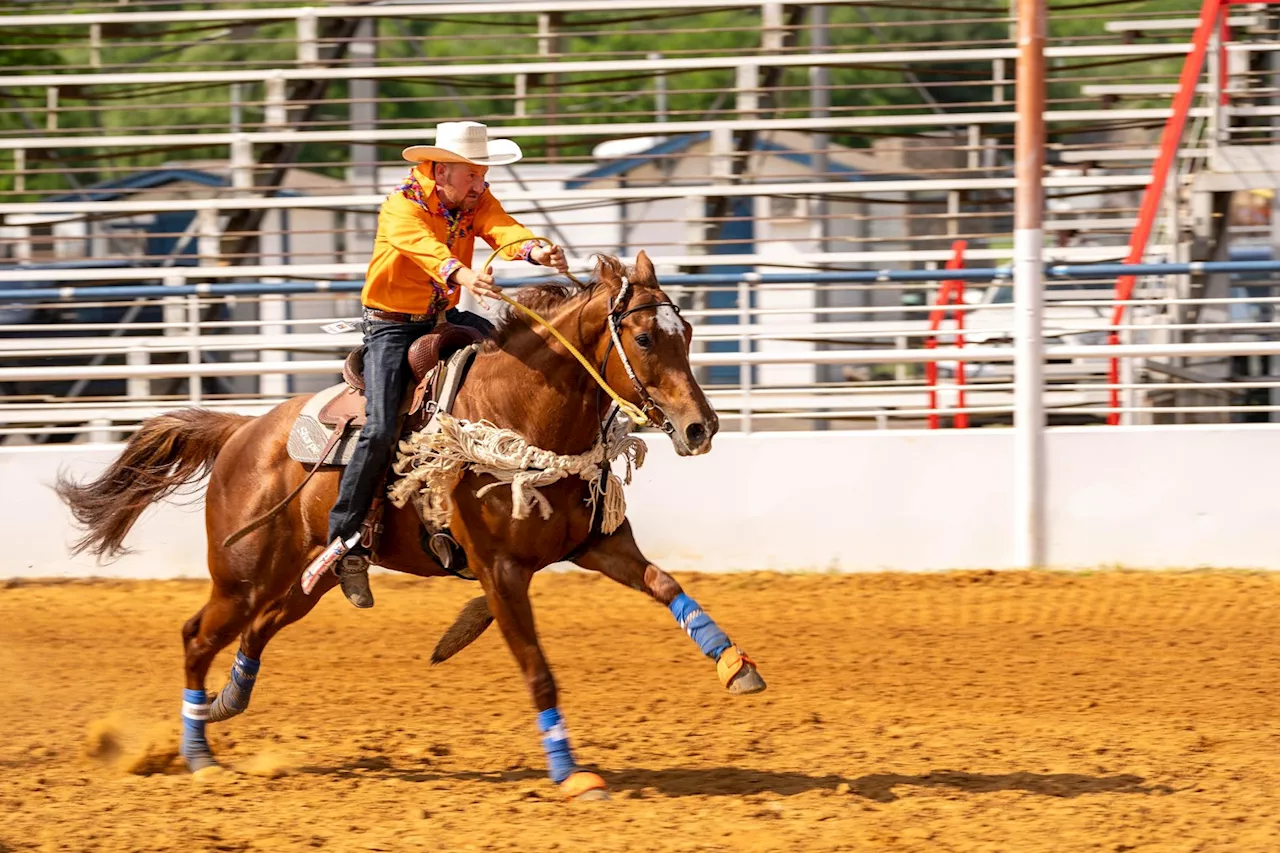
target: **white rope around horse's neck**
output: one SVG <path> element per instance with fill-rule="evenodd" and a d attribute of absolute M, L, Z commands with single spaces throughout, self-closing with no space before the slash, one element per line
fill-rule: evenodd
<path fill-rule="evenodd" d="M 399 508 L 414 499 L 425 521 L 440 526 L 448 525 L 453 511 L 452 491 L 466 471 L 492 476 L 498 481 L 477 490 L 479 498 L 499 486 L 511 486 L 514 519 L 525 519 L 536 505 L 544 521 L 553 513 L 551 503 L 538 489 L 570 476 L 579 476 L 590 485 L 587 501 L 592 510 L 603 497 L 604 511 L 601 526 L 603 533 L 612 533 L 623 521 L 627 510 L 622 486 L 631 482 L 633 470 L 642 466 L 648 448 L 641 439 L 629 434 L 630 425 L 624 418 L 617 418 L 605 441 L 583 454 L 565 456 L 533 446 L 518 434 L 484 421 L 471 423 L 440 412 L 436 417 L 438 432 L 419 431 L 400 443 L 394 468 L 398 477 L 389 490 L 389 499 Z M 602 490 L 599 476 L 601 464 L 621 458 L 627 462 L 625 480 L 612 472 Z"/>

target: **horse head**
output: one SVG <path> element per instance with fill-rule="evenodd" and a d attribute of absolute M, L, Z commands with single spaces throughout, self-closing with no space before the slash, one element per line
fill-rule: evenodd
<path fill-rule="evenodd" d="M 694 376 L 689 357 L 692 330 L 670 298 L 663 292 L 650 259 L 642 249 L 637 256 L 635 267 L 629 271 L 615 258 L 601 257 L 596 270 L 597 280 L 607 286 L 609 300 L 607 318 L 609 332 L 603 373 L 607 382 L 626 399 L 643 410 L 651 422 L 669 435 L 679 456 L 695 456 L 709 451 L 720 421 Z"/>

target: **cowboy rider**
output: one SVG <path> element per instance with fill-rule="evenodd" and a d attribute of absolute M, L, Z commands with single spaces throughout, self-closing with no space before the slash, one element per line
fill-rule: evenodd
<path fill-rule="evenodd" d="M 478 272 L 471 269 L 476 235 L 495 247 L 521 240 L 500 253 L 505 260 L 523 259 L 567 274 L 568 268 L 561 248 L 539 244 L 532 233 L 507 214 L 484 180 L 490 166 L 513 164 L 523 156 L 514 140 L 488 138 L 487 126 L 474 122 L 448 122 L 438 124 L 434 146 L 412 146 L 403 151 L 404 159 L 416 164 L 401 187 L 391 193 L 381 207 L 373 254 L 362 293 L 366 419 L 352 457 L 342 476 L 338 496 L 329 518 L 329 542 L 349 539 L 362 527 L 377 489 L 382 488 L 398 435 L 398 411 L 409 374 L 407 354 L 412 342 L 433 328 L 441 311 L 448 322 L 473 327 L 489 335 L 493 327 L 483 316 L 456 308 L 464 287 L 484 305 L 485 297 L 498 297 L 491 268 Z M 357 608 L 374 606 L 368 578 L 370 552 L 358 543 L 343 558 L 337 569 L 345 597 Z"/>

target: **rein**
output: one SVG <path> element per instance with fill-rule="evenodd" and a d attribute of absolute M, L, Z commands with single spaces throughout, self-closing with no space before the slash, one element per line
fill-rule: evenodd
<path fill-rule="evenodd" d="M 600 369 L 605 369 L 611 351 L 616 347 L 622 364 L 642 402 L 642 409 L 621 398 L 589 362 L 565 337 L 537 312 L 503 294 L 498 294 L 500 300 L 524 313 L 544 326 L 579 362 L 604 392 L 610 396 L 620 411 L 638 426 L 655 425 L 669 435 L 675 428 L 639 380 L 621 343 L 619 323 L 627 317 L 642 310 L 670 307 L 678 313 L 680 308 L 671 301 L 655 302 L 626 309 L 626 303 L 630 288 L 629 280 L 623 276 L 621 289 L 616 300 L 611 303 L 608 324 L 611 340 Z M 528 241 L 522 238 L 496 247 L 480 269 L 487 270 L 502 249 Z M 569 280 L 581 287 L 586 286 L 571 274 L 565 274 Z M 552 245 L 546 238 L 532 237 L 534 241 Z M 653 419 L 655 413 L 661 420 Z"/>

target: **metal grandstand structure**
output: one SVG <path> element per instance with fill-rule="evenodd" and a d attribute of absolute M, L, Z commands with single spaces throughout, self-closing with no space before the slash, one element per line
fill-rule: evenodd
<path fill-rule="evenodd" d="M 335 380 L 335 361 L 355 338 L 321 333 L 320 326 L 353 313 L 380 201 L 403 173 L 399 148 L 429 139 L 435 122 L 463 117 L 486 121 L 526 147 L 526 161 L 490 177 L 509 211 L 565 244 L 575 268 L 589 268 L 592 253 L 649 253 L 697 326 L 695 359 L 730 430 L 1009 424 L 1014 408 L 1013 237 L 1016 22 L 1006 0 L 911 12 L 882 3 L 673 0 L 283 5 L 36 2 L 0 16 L 0 94 L 8 105 L 0 147 L 0 437 L 29 441 L 114 437 L 183 400 L 253 412 Z M 1277 171 L 1277 7 L 1241 4 L 1194 49 L 1199 3 L 1147 12 L 1143 3 L 1055 4 L 1048 16 L 1044 260 L 1070 272 L 1045 278 L 1043 403 L 1050 423 L 1271 421 L 1280 409 L 1273 315 Z M 1188 53 L 1207 57 L 1184 94 L 1188 132 L 1170 152 L 1163 203 L 1140 209 Z M 931 325 L 956 240 L 966 242 L 965 265 L 990 272 L 970 277 L 951 319 Z M 1112 261 L 1183 263 L 1136 278 L 1120 316 Z M 1134 255 L 1130 237 L 1145 220 L 1151 236 Z M 1208 276 L 1190 262 L 1238 260 Z M 499 273 L 516 286 L 529 268 L 507 265 Z"/>

